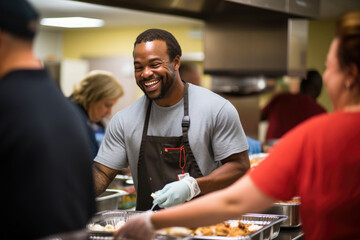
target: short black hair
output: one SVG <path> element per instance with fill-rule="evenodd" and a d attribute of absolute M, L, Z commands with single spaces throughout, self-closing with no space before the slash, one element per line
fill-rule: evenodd
<path fill-rule="evenodd" d="M 0 0 L 0 29 L 13 35 L 21 38 L 28 39 L 33 39 L 38 29 L 39 14 L 28 1 L 24 0 Z"/>
<path fill-rule="evenodd" d="M 181 58 L 182 52 L 181 48 L 175 37 L 169 32 L 165 30 L 160 29 L 156 29 L 152 28 L 154 29 L 149 29 L 141 33 L 136 39 L 134 45 L 134 50 L 136 46 L 136 45 L 142 42 L 150 42 L 156 40 L 160 40 L 165 41 L 165 42 L 167 46 L 167 52 L 171 62 L 178 54 Z"/>
<path fill-rule="evenodd" d="M 307 73 L 306 79 L 303 79 L 301 82 L 300 88 L 300 92 L 309 96 L 315 99 L 320 95 L 322 87 L 322 77 L 320 73 L 316 70 L 308 70 Z"/>

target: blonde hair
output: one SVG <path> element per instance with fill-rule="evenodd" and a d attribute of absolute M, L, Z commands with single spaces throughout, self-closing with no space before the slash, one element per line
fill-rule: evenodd
<path fill-rule="evenodd" d="M 101 70 L 96 70 L 89 72 L 87 76 L 80 82 L 80 85 L 77 89 L 75 86 L 73 93 L 73 101 L 78 104 L 82 105 L 87 112 L 88 108 L 91 103 L 96 102 L 102 100 L 112 100 L 120 98 L 124 93 L 122 85 L 118 81 L 110 72 Z"/>

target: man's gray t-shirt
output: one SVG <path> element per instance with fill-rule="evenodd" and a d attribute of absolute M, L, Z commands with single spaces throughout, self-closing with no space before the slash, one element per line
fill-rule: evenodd
<path fill-rule="evenodd" d="M 235 108 L 229 101 L 207 89 L 195 85 L 189 84 L 188 92 L 189 96 L 189 105 L 190 127 L 188 131 L 189 144 L 198 165 L 201 171 L 204 176 L 209 174 L 221 165 L 220 161 L 228 157 L 233 154 L 242 152 L 248 149 L 248 145 L 246 139 L 238 114 Z M 130 165 L 131 172 L 134 180 L 135 186 L 137 189 L 137 167 L 142 136 L 148 102 L 148 98 L 144 95 L 130 106 L 116 113 L 110 122 L 107 128 L 105 136 L 98 153 L 94 161 L 98 162 L 110 168 L 119 170 L 125 168 Z M 175 105 L 168 107 L 162 107 L 153 102 L 149 122 L 148 135 L 155 136 L 182 136 L 182 131 L 181 122 L 184 115 L 184 104 L 183 99 Z"/>

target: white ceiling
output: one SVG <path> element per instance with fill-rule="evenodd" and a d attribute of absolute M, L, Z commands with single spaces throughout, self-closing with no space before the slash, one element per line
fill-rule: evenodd
<path fill-rule="evenodd" d="M 152 13 L 143 11 L 139 11 L 121 8 L 104 6 L 69 0 L 29 0 L 40 12 L 42 17 L 66 17 L 77 16 L 103 19 L 105 22 L 105 27 L 143 26 L 164 24 L 202 24 L 202 21 L 195 19 L 164 14 Z"/>
<path fill-rule="evenodd" d="M 137 26 L 159 25 L 168 24 L 188 24 L 201 25 L 203 21 L 189 18 L 170 15 L 131 10 L 122 8 L 109 7 L 68 0 L 29 0 L 41 13 L 41 17 L 65 17 L 76 16 L 96 18 L 105 20 L 105 27 Z M 320 19 L 324 19 L 335 18 L 343 12 L 346 11 L 356 9 L 360 9 L 360 0 L 321 0 Z"/>

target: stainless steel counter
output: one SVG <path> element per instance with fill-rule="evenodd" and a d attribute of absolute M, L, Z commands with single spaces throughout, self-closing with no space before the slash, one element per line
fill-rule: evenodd
<path fill-rule="evenodd" d="M 280 230 L 279 236 L 276 238 L 274 239 L 279 240 L 296 240 L 303 239 L 303 233 L 301 227 L 291 228 L 283 228 L 283 226 Z"/>

